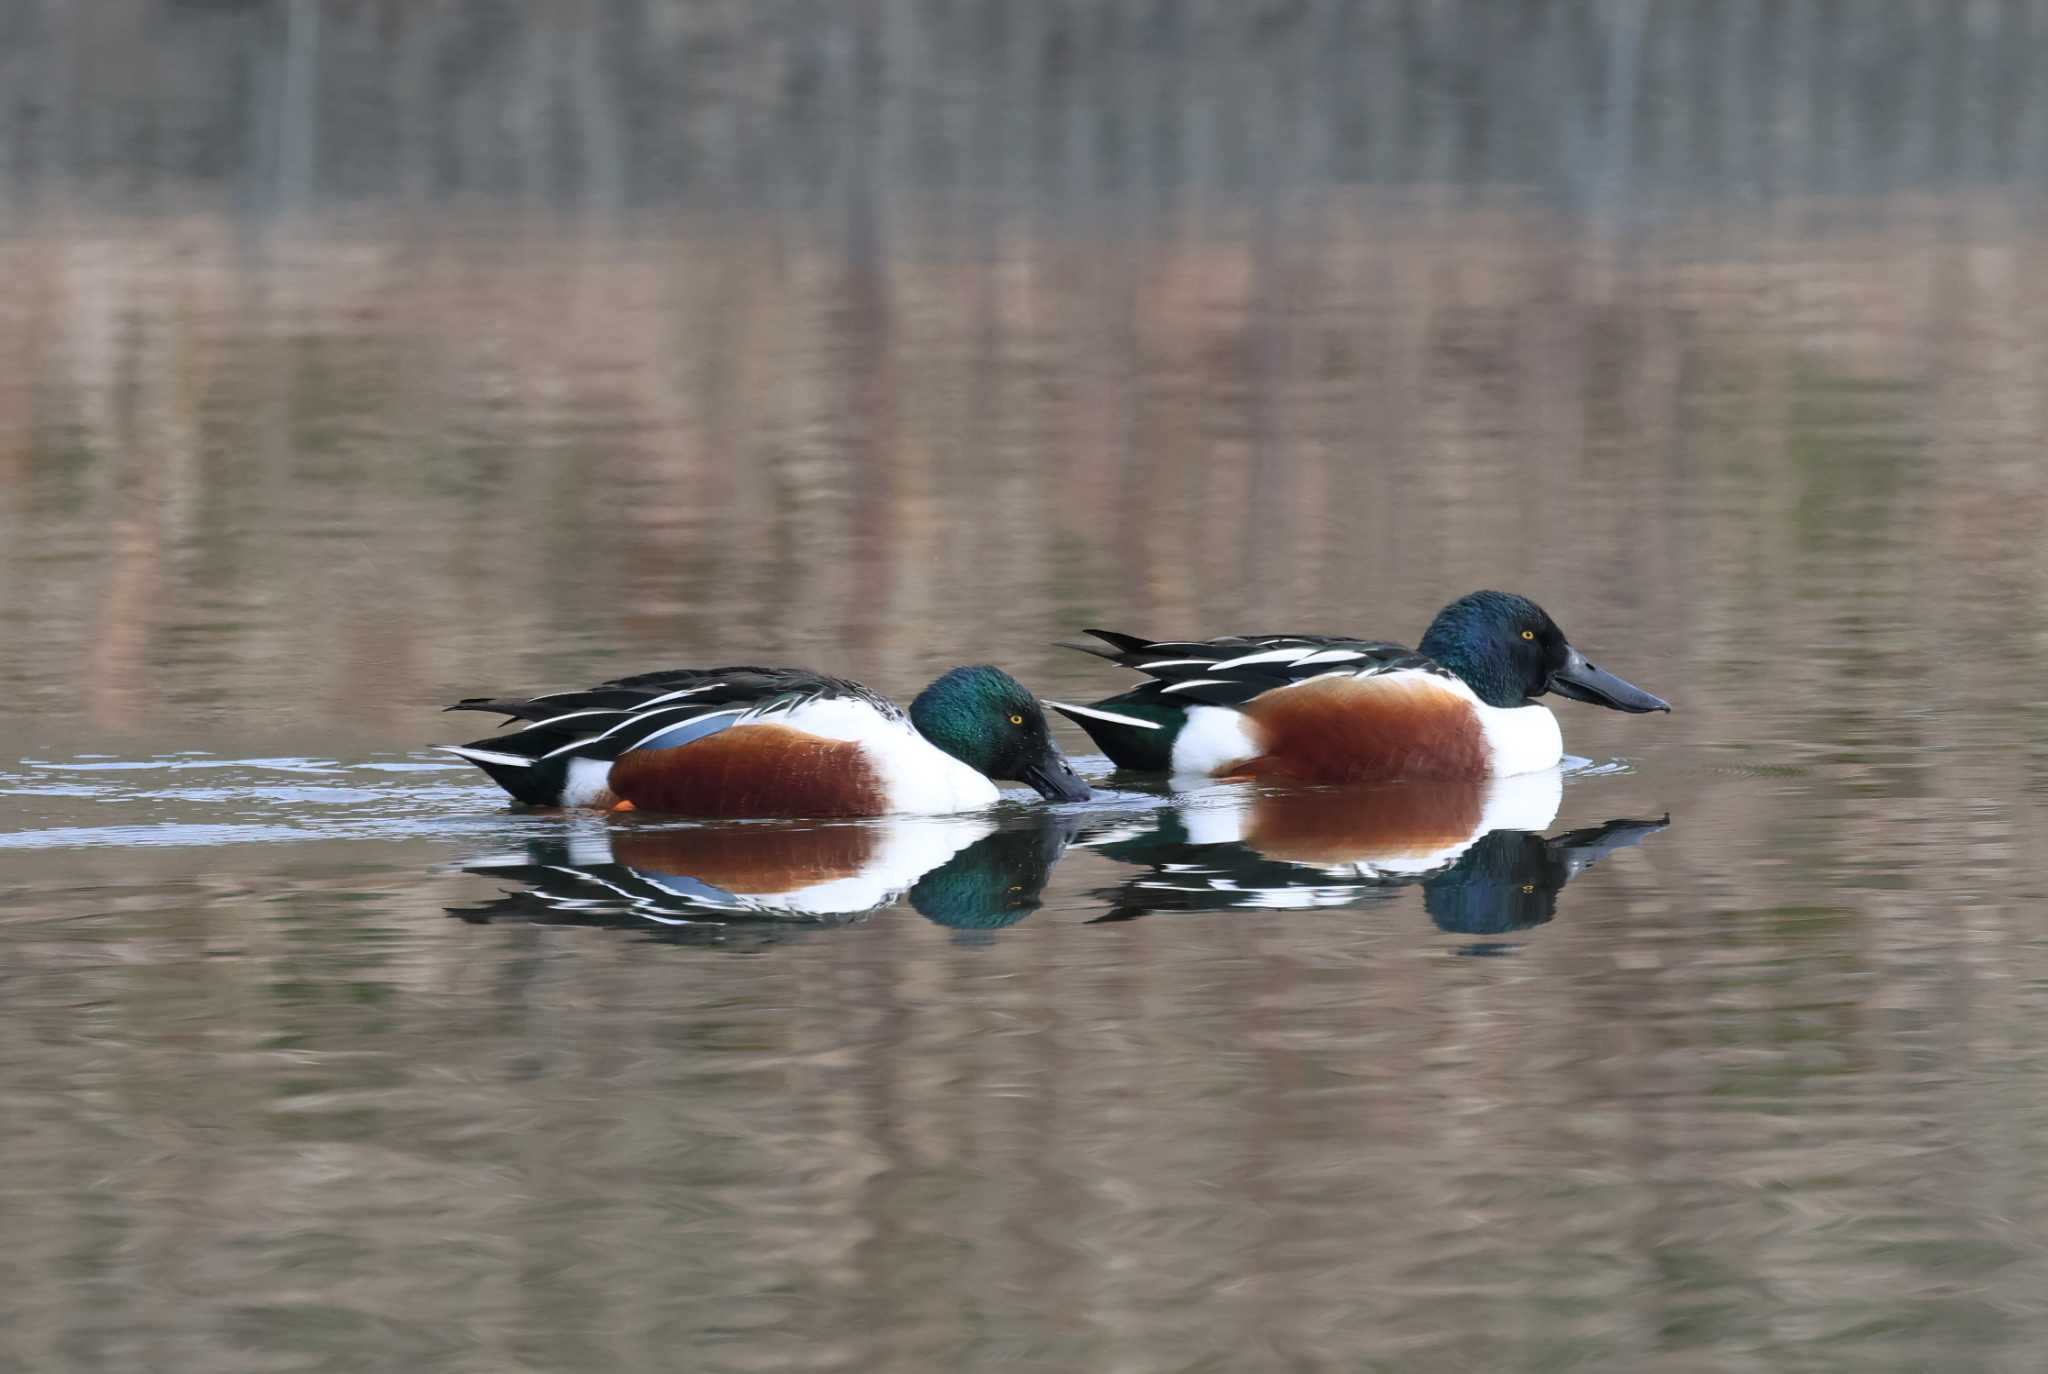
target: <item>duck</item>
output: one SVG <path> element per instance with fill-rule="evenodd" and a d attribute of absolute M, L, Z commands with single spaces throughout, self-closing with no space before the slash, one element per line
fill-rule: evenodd
<path fill-rule="evenodd" d="M 1248 777 L 1296 783 L 1333 784 L 1404 779 L 1484 779 L 1552 769 L 1563 757 L 1561 730 L 1553 713 L 1536 698 L 1552 694 L 1628 713 L 1670 712 L 1670 703 L 1591 663 L 1541 607 L 1521 595 L 1485 589 L 1457 598 L 1437 614 L 1415 649 L 1384 641 L 1307 634 L 1235 635 L 1205 640 L 1159 641 L 1098 629 L 1085 631 L 1100 643 L 1061 643 L 1148 675 L 1146 684 L 1089 705 L 1047 702 L 1079 726 L 1119 768 L 1181 776 Z"/>
<path fill-rule="evenodd" d="M 497 713 L 524 725 L 444 750 L 480 768 L 516 801 L 531 806 L 650 811 L 706 819 L 833 818 L 964 812 L 997 802 L 996 779 L 1021 781 L 1050 801 L 1083 801 L 1093 794 L 1055 743 L 1041 705 L 1017 680 L 996 666 L 953 667 L 918 694 L 908 711 L 859 683 L 800 668 L 745 666 L 673 669 L 618 678 L 587 689 L 532 697 L 466 697 L 445 710 Z"/>

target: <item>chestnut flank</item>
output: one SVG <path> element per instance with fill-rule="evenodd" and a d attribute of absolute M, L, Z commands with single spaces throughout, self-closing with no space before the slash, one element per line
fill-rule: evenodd
<path fill-rule="evenodd" d="M 1262 779 L 1318 783 L 1343 783 L 1412 778 L 1477 780 L 1488 777 L 1491 769 L 1483 728 L 1471 703 L 1432 676 L 1413 672 L 1362 678 L 1330 676 L 1265 693 L 1244 706 L 1254 737 L 1264 745 L 1262 753 L 1232 770 Z"/>
<path fill-rule="evenodd" d="M 639 810 L 709 818 L 850 817 L 883 814 L 888 808 L 884 785 L 858 743 L 826 739 L 780 724 L 739 725 L 676 748 L 628 751 L 613 764 L 609 776 L 610 791 Z"/>

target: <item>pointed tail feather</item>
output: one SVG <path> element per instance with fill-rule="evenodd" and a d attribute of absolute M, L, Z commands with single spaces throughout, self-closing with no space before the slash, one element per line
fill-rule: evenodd
<path fill-rule="evenodd" d="M 560 710 L 550 702 L 479 697 L 464 699 L 442 708 L 443 712 L 465 711 L 486 712 L 502 715 L 512 719 L 539 719 Z"/>
<path fill-rule="evenodd" d="M 1117 648 L 1120 652 L 1129 653 L 1139 652 L 1149 649 L 1152 642 L 1141 637 L 1097 628 L 1090 627 L 1085 629 L 1084 633 L 1091 635 Z"/>
<path fill-rule="evenodd" d="M 1074 640 L 1054 641 L 1055 646 L 1069 648 L 1114 662 L 1118 662 L 1129 656 L 1142 654 L 1149 650 L 1151 642 L 1139 637 L 1096 628 L 1087 628 L 1083 632 L 1102 641 L 1111 647 Z"/>
<path fill-rule="evenodd" d="M 541 763 L 513 754 L 470 746 L 439 746 L 440 751 L 451 753 L 475 765 L 516 800 L 526 805 L 547 806 L 559 805 L 567 769 L 552 760 Z"/>

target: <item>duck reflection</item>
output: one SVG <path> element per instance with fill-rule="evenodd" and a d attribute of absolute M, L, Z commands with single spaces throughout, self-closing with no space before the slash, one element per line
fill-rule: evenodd
<path fill-rule="evenodd" d="M 1048 873 L 1071 837 L 1072 822 L 1044 815 L 1019 826 L 945 817 L 907 817 L 875 822 L 805 826 L 765 823 L 656 828 L 600 821 L 532 842 L 521 852 L 471 860 L 464 871 L 521 883 L 490 902 L 447 910 L 472 923 L 506 920 L 630 928 L 678 943 L 775 943 L 803 930 L 847 925 L 903 899 L 932 922 L 965 932 L 986 932 L 1016 923 L 1038 908 Z"/>
<path fill-rule="evenodd" d="M 1274 792 L 1241 786 L 1192 793 L 1139 829 L 1096 831 L 1075 841 L 1111 859 L 1149 870 L 1101 894 L 1111 909 L 1097 920 L 1127 920 L 1154 912 L 1354 906 L 1387 899 L 1402 888 L 1419 884 L 1432 921 L 1447 933 L 1489 938 L 1529 929 L 1554 918 L 1558 894 L 1571 879 L 1600 859 L 1669 826 L 1669 818 L 1615 821 L 1546 838 L 1561 799 L 1561 778 L 1554 772 L 1478 783 L 1410 783 L 1358 789 Z M 1497 953 L 1498 946 L 1480 945 L 1468 952 Z"/>

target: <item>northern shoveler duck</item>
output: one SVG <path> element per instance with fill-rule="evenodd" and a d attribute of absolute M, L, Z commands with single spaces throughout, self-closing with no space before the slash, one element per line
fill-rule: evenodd
<path fill-rule="evenodd" d="M 859 684 L 800 669 L 748 666 L 662 671 L 617 679 L 589 689 L 524 699 L 468 698 L 446 709 L 494 712 L 530 724 L 447 750 L 477 765 L 517 800 L 530 805 L 649 810 L 705 818 L 840 817 L 969 811 L 998 800 L 993 778 L 1022 781 L 1050 800 L 1083 800 L 1092 794 L 1053 742 L 1044 713 L 1023 686 L 996 667 L 955 667 L 926 688 L 905 711 Z"/>
<path fill-rule="evenodd" d="M 1104 644 L 1066 644 L 1150 675 L 1149 683 L 1088 706 L 1048 702 L 1078 724 L 1119 767 L 1187 775 L 1241 775 L 1310 783 L 1340 783 L 1399 778 L 1488 778 L 1551 768 L 1562 759 L 1561 733 L 1553 713 L 1534 699 L 1549 692 L 1631 713 L 1671 710 L 1668 703 L 1591 664 L 1541 608 L 1522 596 L 1483 590 L 1455 600 L 1436 616 L 1416 651 L 1387 642 L 1312 635 L 1233 636 L 1202 641 L 1151 641 L 1103 630 L 1088 630 Z"/>
<path fill-rule="evenodd" d="M 1555 820 L 1562 789 L 1555 771 L 1492 780 L 1417 782 L 1313 792 L 1238 788 L 1223 796 L 1208 788 L 1138 825 L 1083 833 L 1074 843 L 1147 872 L 1099 894 L 1111 907 L 1099 920 L 1125 920 L 1157 912 L 1346 907 L 1379 899 L 1418 883 L 1432 921 L 1448 933 L 1496 936 L 1551 920 L 1562 887 L 1598 860 L 1668 827 L 1671 819 L 1617 820 L 1550 838 L 1543 834 Z"/>

